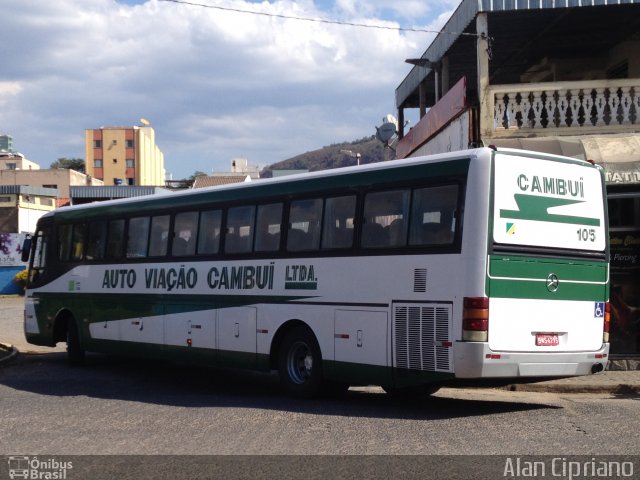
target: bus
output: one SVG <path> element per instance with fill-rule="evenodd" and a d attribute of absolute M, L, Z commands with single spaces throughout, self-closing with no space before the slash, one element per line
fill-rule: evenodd
<path fill-rule="evenodd" d="M 392 393 L 433 393 L 439 386 L 484 379 L 504 380 L 585 375 L 603 371 L 608 356 L 609 304 L 608 228 L 603 169 L 586 161 L 525 151 L 484 148 L 275 178 L 238 184 L 61 208 L 42 216 L 26 251 L 30 252 L 24 326 L 28 343 L 49 346 L 66 341 L 70 363 L 81 363 L 86 351 L 111 353 L 278 373 L 285 391 L 306 398 L 356 385 L 377 385 Z"/>

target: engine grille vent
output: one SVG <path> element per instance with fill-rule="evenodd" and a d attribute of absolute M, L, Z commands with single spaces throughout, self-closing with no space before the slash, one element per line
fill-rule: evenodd
<path fill-rule="evenodd" d="M 450 332 L 451 306 L 447 304 L 430 304 L 426 305 L 404 304 L 394 304 L 394 367 L 416 370 L 451 372 L 452 368 L 452 350 L 450 340 Z"/>

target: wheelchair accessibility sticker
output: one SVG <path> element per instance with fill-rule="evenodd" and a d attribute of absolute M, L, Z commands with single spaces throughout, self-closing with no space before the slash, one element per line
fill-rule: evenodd
<path fill-rule="evenodd" d="M 604 302 L 595 302 L 594 315 L 595 318 L 603 318 L 604 316 L 605 310 L 605 306 Z"/>

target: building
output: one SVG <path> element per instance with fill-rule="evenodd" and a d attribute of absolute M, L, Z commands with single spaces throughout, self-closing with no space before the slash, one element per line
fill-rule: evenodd
<path fill-rule="evenodd" d="M 596 161 L 605 168 L 608 194 L 611 235 L 611 300 L 612 308 L 611 357 L 616 368 L 639 364 L 640 350 L 640 32 L 640 0 L 600 0 L 585 2 L 573 0 L 528 0 L 463 0 L 420 58 L 406 60 L 415 66 L 397 87 L 395 93 L 399 124 L 397 158 L 487 145 L 506 146 L 567 155 Z M 418 112 L 419 120 L 408 133 L 404 128 L 406 111 Z"/>
<path fill-rule="evenodd" d="M 104 127 L 85 131 L 85 168 L 88 175 L 99 179 L 108 185 L 162 186 L 165 180 L 164 155 L 155 142 L 155 133 L 153 128 L 148 126 L 135 126 L 131 127 Z"/>
<path fill-rule="evenodd" d="M 56 201 L 56 206 L 60 207 L 70 203 L 70 186 L 103 186 L 102 181 L 71 169 L 41 169 L 30 170 L 0 170 L 0 185 L 19 185 L 55 189 L 59 192 Z"/>
<path fill-rule="evenodd" d="M 58 193 L 56 189 L 35 187 L 19 185 L 0 185 L 0 233 L 34 233 L 38 219 L 46 213 L 56 208 L 56 200 Z"/>
<path fill-rule="evenodd" d="M 15 171 L 20 170 L 27 170 L 27 171 L 40 169 L 40 166 L 36 163 L 29 160 L 25 158 L 23 154 L 16 152 L 4 151 L 0 151 L 0 170 L 11 170 Z"/>
<path fill-rule="evenodd" d="M 196 176 L 192 188 L 201 188 L 214 186 L 218 186 L 236 183 L 250 182 L 252 178 L 248 173 L 228 173 L 226 174 L 217 174 L 210 176 L 202 175 Z"/>
<path fill-rule="evenodd" d="M 170 194 L 171 191 L 162 187 L 146 186 L 70 186 L 71 205 L 76 205 L 116 199 L 137 197 L 148 195 L 155 195 Z"/>
<path fill-rule="evenodd" d="M 3 152 L 13 152 L 13 138 L 9 135 L 3 134 L 1 135 L 0 136 L 0 153 Z"/>
<path fill-rule="evenodd" d="M 260 178 L 260 167 L 256 165 L 250 165 L 248 159 L 240 157 L 238 157 L 231 160 L 231 173 L 245 174 L 250 175 L 252 179 L 256 179 Z"/>

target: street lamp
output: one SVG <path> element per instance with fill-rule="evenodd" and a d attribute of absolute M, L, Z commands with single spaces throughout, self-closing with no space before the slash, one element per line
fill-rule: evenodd
<path fill-rule="evenodd" d="M 352 150 L 341 149 L 340 152 L 341 153 L 345 154 L 352 158 L 356 158 L 357 160 L 357 164 L 359 167 L 360 163 L 361 154 L 357 152 L 353 152 Z"/>
<path fill-rule="evenodd" d="M 416 66 L 428 68 L 432 69 L 435 72 L 434 77 L 435 82 L 434 89 L 435 102 L 439 101 L 439 77 L 441 73 L 442 67 L 442 61 L 432 61 L 426 58 L 412 58 L 410 59 L 405 59 L 405 62 Z M 421 90 L 421 96 L 425 94 Z M 423 115 L 421 107 L 421 118 Z"/>

